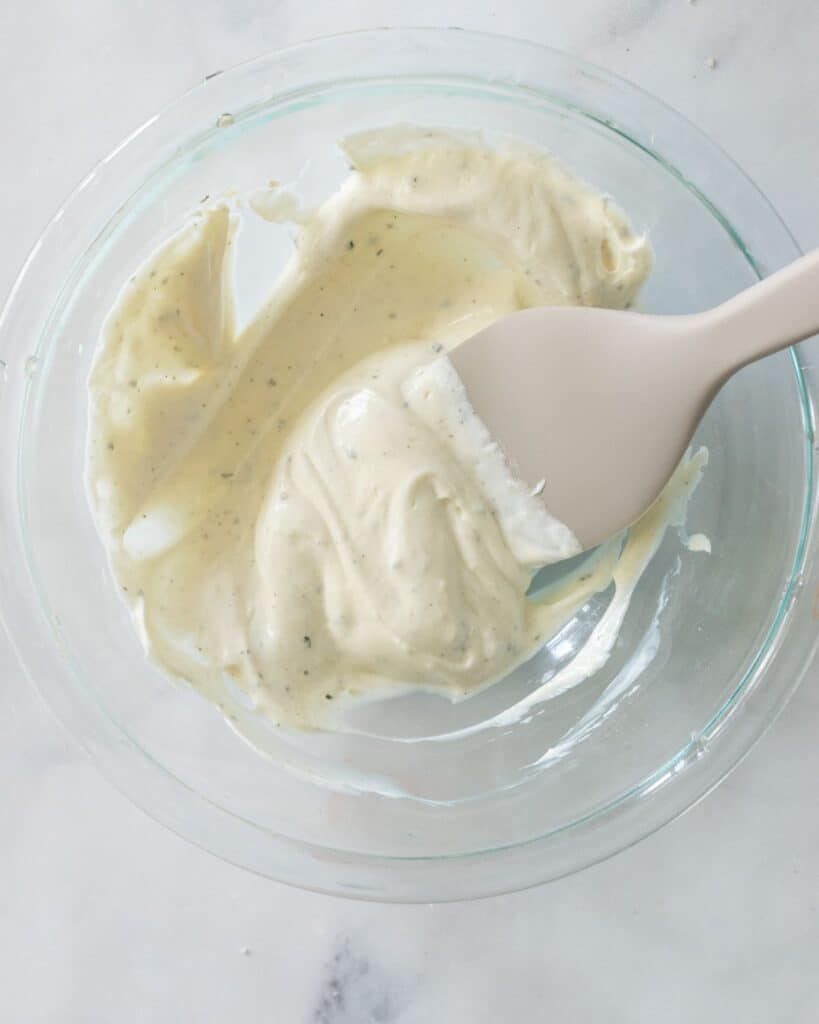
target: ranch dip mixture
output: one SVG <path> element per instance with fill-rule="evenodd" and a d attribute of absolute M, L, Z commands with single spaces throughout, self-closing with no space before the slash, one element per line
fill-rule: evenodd
<path fill-rule="evenodd" d="M 282 726 L 321 729 L 340 699 L 381 697 L 419 687 L 459 701 L 498 680 L 551 638 L 591 596 L 615 582 L 618 591 L 593 648 L 573 667 L 572 686 L 601 666 L 613 644 L 631 593 L 670 520 L 678 522 L 707 454 L 686 458 L 657 505 L 632 530 L 624 547 L 537 601 L 525 596 L 535 568 L 577 553 L 577 540 L 511 473 L 470 409 L 445 352 L 500 316 L 541 303 L 629 307 L 651 268 L 651 250 L 612 201 L 542 152 L 514 140 L 490 143 L 478 135 L 396 126 L 352 136 L 342 143 L 352 171 L 340 189 L 300 222 L 298 240 L 289 263 L 246 328 L 236 330 L 233 249 L 241 244 L 238 214 L 288 220 L 298 205 L 277 188 L 205 204 L 133 274 L 107 318 L 91 375 L 86 487 L 115 577 L 146 649 L 155 661 L 220 705 L 229 691 Z"/>

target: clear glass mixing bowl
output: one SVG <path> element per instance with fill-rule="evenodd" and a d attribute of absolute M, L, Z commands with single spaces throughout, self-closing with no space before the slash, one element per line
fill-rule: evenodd
<path fill-rule="evenodd" d="M 796 244 L 762 195 L 717 147 L 667 107 L 630 85 L 570 57 L 527 43 L 451 30 L 381 30 L 315 41 L 258 59 L 203 83 L 131 136 L 87 177 L 52 221 L 24 267 L 0 322 L 3 363 L 2 615 L 23 667 L 111 781 L 157 819 L 216 854 L 265 875 L 309 888 L 367 898 L 422 901 L 470 897 L 523 887 L 576 870 L 631 844 L 692 804 L 732 768 L 776 715 L 804 672 L 815 649 L 819 611 L 812 408 L 816 393 L 817 342 L 744 370 L 724 389 L 702 424 L 697 440 L 711 448 L 711 463 L 689 509 L 689 528 L 711 536 L 713 555 L 687 553 L 671 530 L 636 593 L 614 654 L 600 673 L 515 725 L 447 742 L 434 735 L 481 717 L 525 693 L 535 675 L 569 659 L 608 599 L 602 594 L 534 662 L 472 701 L 454 707 L 432 697 L 402 698 L 373 711 L 370 729 L 383 737 L 283 736 L 260 722 L 246 721 L 265 757 L 235 733 L 209 704 L 147 662 L 112 580 L 88 510 L 82 474 L 86 423 L 86 378 L 102 320 L 127 274 L 208 193 L 288 180 L 310 201 L 328 194 L 346 172 L 334 144 L 349 131 L 403 121 L 518 135 L 553 151 L 583 177 L 611 192 L 654 243 L 657 264 L 642 301 L 653 312 L 689 312 L 711 306 L 799 254 Z M 328 788 L 321 778 L 341 764 L 347 785 Z M 300 776 L 280 765 L 287 752 L 302 759 Z"/>

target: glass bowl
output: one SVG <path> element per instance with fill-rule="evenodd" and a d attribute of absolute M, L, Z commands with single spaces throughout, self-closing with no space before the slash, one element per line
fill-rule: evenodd
<path fill-rule="evenodd" d="M 255 187 L 272 178 L 294 183 L 309 203 L 327 195 L 346 171 L 334 145 L 347 132 L 402 121 L 520 136 L 552 151 L 583 177 L 611 193 L 655 244 L 656 266 L 641 300 L 650 311 L 680 313 L 708 308 L 798 255 L 797 246 L 767 201 L 723 153 L 681 117 L 638 89 L 574 58 L 524 42 L 452 30 L 380 30 L 318 40 L 260 58 L 204 82 L 128 138 L 85 179 L 48 227 L 20 273 L 0 322 L 3 369 L 2 616 L 23 666 L 57 714 L 116 785 L 155 818 L 219 856 L 267 876 L 308 888 L 363 898 L 421 901 L 467 898 L 521 888 L 579 869 L 631 844 L 690 806 L 732 768 L 781 709 L 815 653 L 819 612 L 812 406 L 816 389 L 816 341 L 742 371 L 719 395 L 695 439 L 710 448 L 711 463 L 689 507 L 689 527 L 712 538 L 713 555 L 688 553 L 670 530 L 636 593 L 613 654 L 605 668 L 584 684 L 539 707 L 522 722 L 448 741 L 439 734 L 527 691 L 536 673 L 569 658 L 606 601 L 601 594 L 527 667 L 461 706 L 422 696 L 390 701 L 391 726 L 378 738 L 321 734 L 296 741 L 249 719 L 254 748 L 197 694 L 169 679 L 146 659 L 116 590 L 91 519 L 83 484 L 87 374 L 102 321 L 125 278 L 205 195 Z M 345 766 L 344 783 L 329 787 L 323 777 L 330 762 Z M 300 761 L 298 773 L 281 764 L 285 749 Z"/>

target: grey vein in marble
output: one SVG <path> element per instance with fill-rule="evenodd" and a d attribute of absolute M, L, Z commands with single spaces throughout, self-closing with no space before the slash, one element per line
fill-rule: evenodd
<path fill-rule="evenodd" d="M 309 1024 L 391 1024 L 399 1019 L 399 1015 L 407 1006 L 406 991 L 402 984 L 399 988 L 376 962 L 355 948 L 349 937 L 340 937 L 331 960 L 325 964 L 325 975 L 317 1002 Z"/>

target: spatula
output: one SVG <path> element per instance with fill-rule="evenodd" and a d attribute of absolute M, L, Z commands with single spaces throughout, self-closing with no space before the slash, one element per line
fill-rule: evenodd
<path fill-rule="evenodd" d="M 819 332 L 819 250 L 814 251 L 712 310 L 692 315 L 661 316 L 583 307 L 538 307 L 511 314 L 470 338 L 449 353 L 473 407 L 501 447 L 517 476 L 541 494 L 547 509 L 571 528 L 584 549 L 591 548 L 630 525 L 654 502 L 683 455 L 702 416 L 726 380 L 745 365 Z"/>

